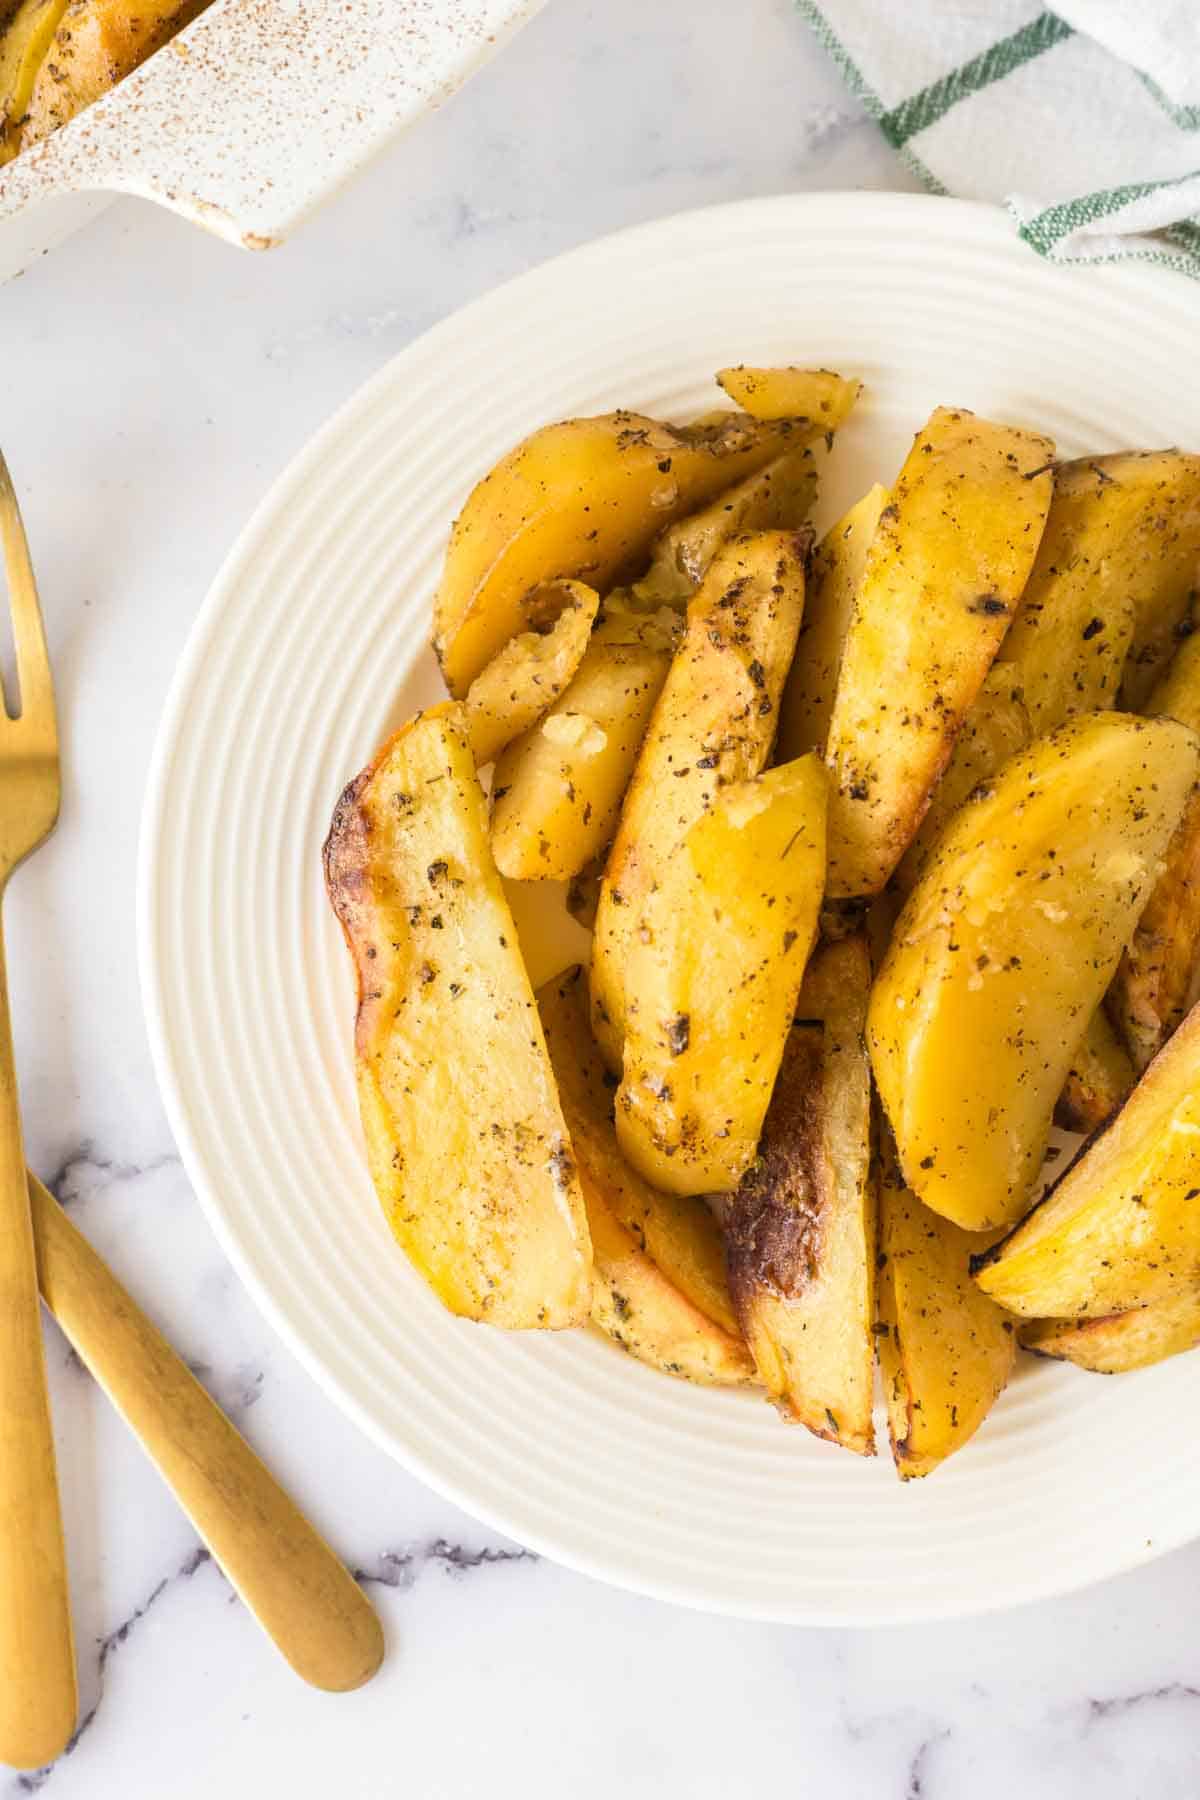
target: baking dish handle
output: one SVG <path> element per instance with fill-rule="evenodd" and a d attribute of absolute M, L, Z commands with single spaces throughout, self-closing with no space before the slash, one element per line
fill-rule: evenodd
<path fill-rule="evenodd" d="M 183 33 L 63 130 L 26 151 L 0 173 L 0 222 L 54 195 L 99 189 L 145 196 L 246 248 L 267 249 L 287 236 L 318 204 L 425 110 L 440 103 L 544 4 L 544 0 L 318 0 L 218 0 Z"/>

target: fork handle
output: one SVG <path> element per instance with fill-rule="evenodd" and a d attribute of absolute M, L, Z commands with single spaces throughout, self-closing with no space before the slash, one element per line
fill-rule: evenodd
<path fill-rule="evenodd" d="M 76 1724 L 77 1693 L 65 1554 L 46 1381 L 34 1245 L 25 1170 L 3 950 L 0 927 L 0 1761 L 25 1769 L 50 1763 L 64 1748 Z"/>
<path fill-rule="evenodd" d="M 41 1183 L 29 1175 L 29 1189 L 43 1298 L 76 1350 L 149 1454 L 238 1593 L 297 1673 L 317 1687 L 341 1692 L 361 1685 L 377 1671 L 384 1649 L 379 1619 L 350 1574 Z"/>

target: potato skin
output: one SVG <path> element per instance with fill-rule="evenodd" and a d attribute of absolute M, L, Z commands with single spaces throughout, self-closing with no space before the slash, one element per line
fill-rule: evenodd
<path fill-rule="evenodd" d="M 953 821 L 903 910 L 872 994 L 867 1027 L 873 1070 L 895 1137 L 905 1180 L 925 1203 L 969 1230 L 1012 1224 L 1029 1204 L 1056 1104 L 1081 1037 L 1113 974 L 1197 772 L 1200 748 L 1194 735 L 1177 722 L 1103 713 L 1079 716 L 1008 761 Z M 1043 1308 L 1061 1316 L 1072 1308 Z"/>
<path fill-rule="evenodd" d="M 1140 711 L 1173 647 L 1175 630 L 1185 615 L 1200 560 L 1200 458 L 1166 451 L 1102 456 L 1063 463 L 1054 470 L 1054 495 L 1037 559 L 1017 615 L 998 655 L 1012 669 L 1036 734 L 1051 730 L 1075 713 L 1117 705 Z"/>
<path fill-rule="evenodd" d="M 737 1323 L 725 1278 L 721 1233 L 709 1209 L 701 1202 L 659 1192 L 640 1178 L 620 1154 L 613 1119 L 613 1086 L 589 1031 L 585 973 L 577 965 L 548 983 L 538 993 L 539 1010 L 574 1151 L 596 1258 L 591 1320 L 641 1361 L 672 1375 L 707 1384 L 743 1384 L 753 1379 L 753 1366 Z"/>
<path fill-rule="evenodd" d="M 117 84 L 201 14 L 209 0 L 125 0 L 72 0 L 62 17 L 33 84 L 20 137 L 21 150 L 58 129 Z"/>
<path fill-rule="evenodd" d="M 670 666 L 672 637 L 656 617 L 640 617 L 608 601 L 573 680 L 539 723 L 505 750 L 497 762 L 493 784 L 492 842 L 497 864 L 506 877 L 525 880 L 570 880 L 588 866 L 610 843 L 652 712 Z"/>
<path fill-rule="evenodd" d="M 714 424 L 677 428 L 632 412 L 620 412 L 545 426 L 508 453 L 473 490 L 453 528 L 434 608 L 434 645 L 449 691 L 458 698 L 507 640 L 526 628 L 525 598 L 545 580 L 580 578 L 603 592 L 645 557 L 658 531 L 790 448 L 810 441 L 817 428 L 787 421 L 765 423 L 735 413 Z"/>
<path fill-rule="evenodd" d="M 1026 1219 L 973 1264 L 979 1285 L 1010 1311 L 1027 1318 L 1055 1319 L 1097 1318 L 1156 1304 L 1200 1285 L 1200 1086 L 1195 1078 L 1200 1056 L 1200 1009 L 1195 1007 L 1150 1066 L 1118 1114 L 1096 1134 Z"/>
<path fill-rule="evenodd" d="M 818 923 L 825 858 L 826 773 L 818 757 L 811 755 L 723 789 L 693 827 L 644 907 L 644 930 L 630 947 L 626 969 L 628 1001 L 622 1075 L 616 1102 L 617 1137 L 629 1161 L 649 1180 L 673 1193 L 706 1194 L 734 1187 L 754 1157 Z"/>
<path fill-rule="evenodd" d="M 1012 618 L 1034 559 L 1050 500 L 1051 440 L 981 420 L 965 410 L 938 408 L 915 440 L 871 540 L 844 646 L 825 753 L 835 783 L 830 814 L 830 866 L 827 890 L 831 899 L 874 896 L 885 885 L 922 821 L 928 802 Z"/>
<path fill-rule="evenodd" d="M 625 800 L 603 883 L 596 921 L 591 980 L 593 1028 L 611 1069 L 620 1072 L 631 955 L 641 933 L 652 929 L 645 910 L 688 833 L 722 786 L 753 776 L 765 765 L 775 735 L 779 698 L 794 649 L 804 603 L 805 565 L 812 538 L 808 533 L 766 532 L 741 536 L 722 548 L 688 607 L 686 629 L 653 712 Z"/>
<path fill-rule="evenodd" d="M 391 738 L 340 797 L 325 849 L 326 888 L 354 961 L 358 985 L 355 1049 L 358 1093 L 371 1173 L 391 1229 L 419 1271 L 451 1312 L 511 1328 L 560 1328 L 585 1321 L 591 1305 L 591 1251 L 584 1202 L 545 1044 L 511 916 L 488 846 L 485 807 L 459 706 L 445 705 L 419 715 Z"/>
<path fill-rule="evenodd" d="M 873 1454 L 874 1292 L 876 1253 L 876 1189 L 871 1163 L 871 1079 L 862 1034 L 871 974 L 867 942 L 861 935 L 819 947 L 810 963 L 777 1079 L 756 1159 L 731 1197 L 726 1214 L 726 1243 L 731 1292 L 760 1378 L 783 1416 L 860 1454 Z"/>
<path fill-rule="evenodd" d="M 0 168 L 17 155 L 21 146 L 21 128 L 28 112 L 30 97 L 38 73 L 67 7 L 68 0 L 16 0 L 0 9 Z"/>
<path fill-rule="evenodd" d="M 1021 1326 L 1018 1336 L 1023 1347 L 1041 1357 L 1068 1361 L 1085 1370 L 1102 1374 L 1115 1374 L 1147 1367 L 1200 1345 L 1200 1286 L 1184 1288 L 1146 1307 L 1091 1319 L 1071 1320 L 1034 1320 Z"/>
<path fill-rule="evenodd" d="M 894 1463 L 902 1480 L 925 1476 L 974 1435 L 1009 1378 L 1015 1355 L 1014 1323 L 971 1282 L 969 1271 L 970 1250 L 980 1241 L 925 1207 L 906 1187 L 885 1140 L 879 1195 L 878 1352 L 883 1379 Z"/>

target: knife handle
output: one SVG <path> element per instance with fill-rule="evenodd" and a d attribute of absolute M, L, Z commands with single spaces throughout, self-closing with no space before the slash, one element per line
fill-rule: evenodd
<path fill-rule="evenodd" d="M 379 1668 L 385 1648 L 379 1619 L 348 1571 L 301 1513 L 218 1406 L 37 1179 L 28 1177 L 41 1295 L 71 1343 L 145 1449 L 239 1595 L 298 1675 L 318 1688 L 343 1692 L 364 1684 Z"/>

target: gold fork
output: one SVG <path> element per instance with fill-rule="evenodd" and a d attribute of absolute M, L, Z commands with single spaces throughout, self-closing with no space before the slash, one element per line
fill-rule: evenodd
<path fill-rule="evenodd" d="M 0 930 L 0 1761 L 30 1769 L 51 1761 L 65 1746 L 76 1723 L 77 1694 L 64 1545 L 45 1374 L 36 1267 L 17 1090 L 2 937 Z M 0 898 L 14 869 L 47 838 L 59 815 L 60 783 L 54 694 L 37 592 L 17 500 L 5 461 L 0 454 L 0 528 L 7 579 L 19 693 L 19 716 L 0 718 Z"/>

